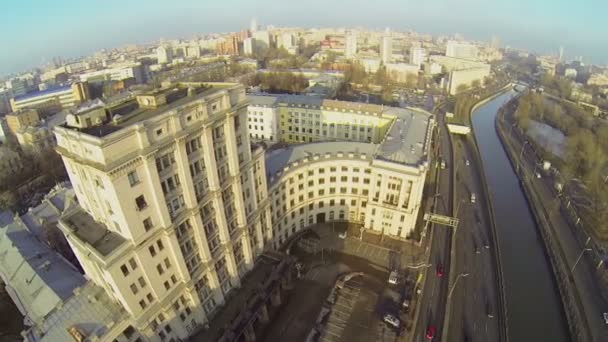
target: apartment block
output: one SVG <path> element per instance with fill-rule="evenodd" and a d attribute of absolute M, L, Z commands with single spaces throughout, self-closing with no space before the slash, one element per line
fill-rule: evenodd
<path fill-rule="evenodd" d="M 267 191 L 264 150 L 250 143 L 247 118 L 247 101 L 243 86 L 232 84 L 200 84 L 188 83 L 152 91 L 110 108 L 96 107 L 86 111 L 72 113 L 66 125 L 56 128 L 57 150 L 62 156 L 80 206 L 68 211 L 60 218 L 59 225 L 88 277 L 124 308 L 134 320 L 134 329 L 151 342 L 185 339 L 210 321 L 231 291 L 240 287 L 242 279 L 273 238 Z"/>

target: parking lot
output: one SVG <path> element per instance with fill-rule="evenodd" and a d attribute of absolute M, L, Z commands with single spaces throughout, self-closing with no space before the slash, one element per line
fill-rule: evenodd
<path fill-rule="evenodd" d="M 412 255 L 362 241 L 351 236 L 339 238 L 345 227 L 318 226 L 302 236 L 293 246 L 290 253 L 297 257 L 301 265 L 295 291 L 287 298 L 267 334 L 260 340 L 271 341 L 283 340 L 296 341 L 395 341 L 411 326 L 411 312 L 405 311 L 401 305 L 405 296 L 411 298 L 418 271 L 407 267 L 412 261 Z M 399 329 L 391 326 L 382 320 L 387 312 L 402 320 Z M 399 284 L 388 284 L 390 270 L 399 270 Z M 345 282 L 340 280 L 352 272 L 363 273 Z"/>

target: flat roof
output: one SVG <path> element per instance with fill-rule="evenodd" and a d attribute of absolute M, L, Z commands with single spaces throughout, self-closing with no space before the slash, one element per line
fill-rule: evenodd
<path fill-rule="evenodd" d="M 395 108 L 394 112 L 390 110 L 386 113 L 395 115 L 394 123 L 384 138 L 377 152 L 378 158 L 398 163 L 412 165 L 417 165 L 424 161 L 428 152 L 428 147 L 431 119 L 431 114 L 423 111 L 399 108 Z"/>
<path fill-rule="evenodd" d="M 17 96 L 13 99 L 16 101 L 21 101 L 36 97 L 58 93 L 62 92 L 71 91 L 71 87 L 72 86 L 68 85 L 67 86 L 57 87 L 46 89 L 46 90 L 29 93 Z"/>
<path fill-rule="evenodd" d="M 250 105 L 257 106 L 266 106 L 271 107 L 275 105 L 278 99 L 278 97 L 277 96 L 255 95 L 248 95 L 247 97 L 250 103 Z"/>
<path fill-rule="evenodd" d="M 121 119 L 118 124 L 110 121 L 102 125 L 81 129 L 64 126 L 69 129 L 75 129 L 90 135 L 99 137 L 103 137 L 107 135 L 120 130 L 128 126 L 150 119 L 196 100 L 203 98 L 209 95 L 234 86 L 231 82 L 226 84 L 214 84 L 211 86 L 203 89 L 197 94 L 190 96 L 185 96 L 166 104 L 153 108 L 141 108 L 135 99 L 128 101 L 110 109 L 117 110 L 120 108 L 125 108 L 129 111 L 121 115 Z M 178 86 L 161 90 L 155 92 L 140 94 L 140 96 L 157 96 L 164 93 L 172 93 Z M 188 90 L 184 87 L 179 90 Z M 134 108 L 129 110 L 129 105 Z"/>
<path fill-rule="evenodd" d="M 101 255 L 106 256 L 125 242 L 126 240 L 120 235 L 107 229 L 105 225 L 97 222 L 85 211 L 80 206 L 76 206 L 73 210 L 71 210 L 62 216 L 60 220 L 71 229 L 74 234 L 82 241 L 88 244 L 97 250 Z"/>

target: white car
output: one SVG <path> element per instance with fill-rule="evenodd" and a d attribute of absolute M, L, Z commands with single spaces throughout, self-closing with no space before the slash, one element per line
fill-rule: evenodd
<path fill-rule="evenodd" d="M 347 231 L 345 231 L 340 233 L 339 232 L 338 237 L 341 239 L 346 239 L 347 235 Z"/>
<path fill-rule="evenodd" d="M 474 204 L 475 202 L 476 204 L 476 195 L 473 193 L 471 193 L 470 200 L 470 202 Z"/>
<path fill-rule="evenodd" d="M 603 315 L 603 319 L 604 317 L 605 324 L 608 324 L 608 312 L 604 312 Z"/>
<path fill-rule="evenodd" d="M 468 166 L 470 165 L 470 163 L 468 159 L 465 161 L 465 165 Z"/>
<path fill-rule="evenodd" d="M 396 271 L 391 271 L 391 272 L 388 279 L 388 283 L 391 284 L 396 285 L 398 282 L 398 275 Z"/>
<path fill-rule="evenodd" d="M 400 320 L 392 314 L 386 313 L 383 318 L 384 322 L 388 323 L 389 324 L 396 328 L 399 328 L 400 326 Z"/>

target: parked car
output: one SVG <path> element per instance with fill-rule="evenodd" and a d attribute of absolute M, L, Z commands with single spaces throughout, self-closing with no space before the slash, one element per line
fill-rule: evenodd
<path fill-rule="evenodd" d="M 436 327 L 432 326 L 428 326 L 426 332 L 425 336 L 427 340 L 433 340 L 435 336 L 436 332 Z"/>
<path fill-rule="evenodd" d="M 471 193 L 470 200 L 470 202 L 474 204 L 475 202 L 476 204 L 476 197 L 475 193 Z"/>
<path fill-rule="evenodd" d="M 340 233 L 339 232 L 338 237 L 341 239 L 346 239 L 347 235 L 347 231 L 345 231 Z"/>
<path fill-rule="evenodd" d="M 468 159 L 466 160 L 465 161 L 465 165 L 468 166 L 470 165 L 470 163 Z"/>
<path fill-rule="evenodd" d="M 389 313 L 386 313 L 383 318 L 384 322 L 385 322 L 394 327 L 398 329 L 400 326 L 400 320 L 396 317 L 393 315 Z"/>
<path fill-rule="evenodd" d="M 604 317 L 605 324 L 608 324 L 608 312 L 604 312 L 603 315 L 603 319 Z"/>

